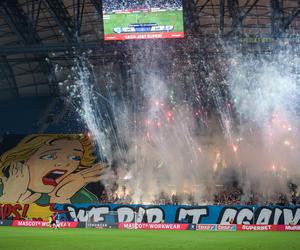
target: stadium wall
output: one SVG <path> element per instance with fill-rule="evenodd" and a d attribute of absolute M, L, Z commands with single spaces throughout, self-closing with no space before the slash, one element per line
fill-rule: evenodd
<path fill-rule="evenodd" d="M 35 204 L 26 204 L 2 203 L 0 206 L 0 220 L 22 220 L 26 219 L 41 220 L 47 220 L 54 213 L 60 213 L 60 221 L 67 221 L 99 223 L 109 223 L 113 224 L 120 223 L 160 223 L 205 224 L 217 224 L 228 225 L 233 224 L 250 225 L 254 224 L 265 225 L 300 225 L 300 206 L 231 206 L 184 206 L 166 205 L 158 206 L 107 204 L 52 204 L 43 206 Z"/>

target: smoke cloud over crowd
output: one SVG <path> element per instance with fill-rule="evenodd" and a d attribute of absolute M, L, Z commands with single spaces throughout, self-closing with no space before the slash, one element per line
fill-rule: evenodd
<path fill-rule="evenodd" d="M 199 57 L 193 58 L 187 50 L 175 51 L 164 42 L 148 42 L 143 44 L 133 41 L 128 51 L 126 81 L 121 83 L 120 68 L 113 63 L 105 65 L 91 65 L 86 56 L 79 58 L 74 69 L 74 83 L 71 98 L 78 105 L 78 109 L 98 147 L 101 159 L 107 162 L 111 167 L 103 181 L 107 192 L 134 203 L 153 203 L 158 200 L 171 201 L 175 199 L 182 203 L 212 203 L 216 198 L 216 194 L 230 188 L 238 188 L 242 203 L 247 203 L 254 200 L 258 202 L 271 202 L 279 193 L 289 198 L 291 184 L 299 185 L 300 178 L 299 157 L 299 112 L 298 108 L 300 84 L 299 71 L 300 56 L 288 46 L 271 54 L 243 54 L 232 46 L 224 45 L 225 57 L 215 53 L 212 58 L 205 55 L 205 52 L 199 52 Z M 191 43 L 194 49 L 198 45 Z"/>

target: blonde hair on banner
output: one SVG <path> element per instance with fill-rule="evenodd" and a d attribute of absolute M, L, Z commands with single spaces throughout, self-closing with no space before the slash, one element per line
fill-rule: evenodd
<path fill-rule="evenodd" d="M 58 140 L 78 140 L 82 145 L 84 151 L 83 156 L 77 169 L 76 170 L 77 172 L 84 169 L 91 167 L 95 160 L 96 159 L 93 153 L 93 146 L 92 142 L 90 138 L 87 134 L 35 134 L 27 136 L 23 139 L 13 148 L 4 153 L 0 158 L 0 176 L 2 176 L 5 170 L 10 166 L 12 162 L 21 162 L 23 163 L 30 158 L 30 156 L 34 154 L 41 146 L 46 145 L 50 145 L 54 142 Z"/>

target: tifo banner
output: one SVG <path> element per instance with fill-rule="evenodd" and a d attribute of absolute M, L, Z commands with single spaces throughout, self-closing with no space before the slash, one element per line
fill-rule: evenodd
<path fill-rule="evenodd" d="M 20 220 L 24 219 L 39 220 L 48 220 L 53 213 L 58 213 L 61 221 L 69 221 L 95 223 L 106 223 L 110 225 L 121 223 L 162 223 L 160 222 L 175 224 L 203 224 L 204 229 L 209 227 L 209 224 L 213 225 L 217 224 L 224 225 L 236 224 L 248 226 L 250 231 L 252 224 L 265 225 L 300 225 L 300 206 L 266 206 L 262 207 L 258 206 L 254 207 L 248 206 L 194 206 L 166 205 L 162 206 L 140 205 L 101 204 L 53 204 L 45 206 L 41 206 L 36 204 L 25 205 L 21 204 L 10 203 L 0 204 L 0 219 L 5 220 L 9 219 Z"/>
<path fill-rule="evenodd" d="M 88 134 L 33 134 L 31 135 L 8 135 L 1 138 L 0 149 L 0 203 L 4 203 L 9 202 L 14 203 L 48 205 L 51 203 L 99 203 L 101 192 L 99 194 L 100 184 L 99 176 L 104 169 L 104 164 L 97 160 L 95 153 L 95 147 Z M 86 187 L 89 183 L 94 183 L 91 188 Z M 14 208 L 20 210 L 20 208 Z"/>
<path fill-rule="evenodd" d="M 99 177 L 104 169 L 104 164 L 97 159 L 95 146 L 88 134 L 34 134 L 30 135 L 8 135 L 3 137 L 0 147 L 0 220 L 12 219 L 19 220 L 25 219 L 36 220 L 47 220 L 54 212 L 58 212 L 62 220 L 95 223 L 109 223 L 116 224 L 120 222 L 155 223 L 164 222 L 174 224 L 180 223 L 193 224 L 242 224 L 246 225 L 255 224 L 265 225 L 290 224 L 300 224 L 300 207 L 294 206 L 181 206 L 170 205 L 158 206 L 107 204 L 100 204 L 103 186 L 99 181 Z"/>
<path fill-rule="evenodd" d="M 54 204 L 50 205 L 43 206 L 35 204 L 19 204 L 11 203 L 1 204 L 0 202 L 0 219 L 5 220 L 13 219 L 16 220 L 27 219 L 40 220 L 48 220 L 48 219 L 54 212 Z"/>
<path fill-rule="evenodd" d="M 124 222 L 128 223 L 132 222 L 143 223 L 159 223 L 163 222 L 168 223 L 210 224 L 220 224 L 224 225 L 235 224 L 243 224 L 248 225 L 252 224 L 269 225 L 286 224 L 284 225 L 295 224 L 300 224 L 300 206 L 284 206 L 286 207 L 274 206 L 255 207 L 249 206 L 176 206 L 168 205 L 156 206 L 107 204 L 103 205 L 83 204 L 58 204 L 54 206 L 56 211 L 63 211 L 62 213 L 66 218 L 67 220 L 84 221 L 103 222 L 107 221 L 120 222 Z"/>

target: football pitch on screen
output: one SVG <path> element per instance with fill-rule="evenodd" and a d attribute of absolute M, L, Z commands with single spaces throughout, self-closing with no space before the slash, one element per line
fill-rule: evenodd
<path fill-rule="evenodd" d="M 127 27 L 131 24 L 146 23 L 154 23 L 160 26 L 174 26 L 174 30 L 171 32 L 184 32 L 183 25 L 183 20 L 182 11 L 166 11 L 164 12 L 145 12 L 133 13 L 127 14 L 129 13 L 109 14 L 111 15 L 105 14 L 104 17 L 104 30 L 105 34 L 114 34 L 113 29 L 119 27 Z"/>
<path fill-rule="evenodd" d="M 128 230 L 106 229 L 58 229 L 54 230 L 49 228 L 26 228 L 0 227 L 0 249 L 22 249 L 27 250 L 41 249 L 45 250 L 52 249 L 107 249 L 111 250 L 142 249 L 161 249 L 166 250 L 171 249 L 190 250 L 194 249 L 217 250 L 232 250 L 236 249 L 245 250 L 288 250 L 299 249 L 300 233 L 296 232 L 211 232 L 189 231 L 144 231 Z"/>

